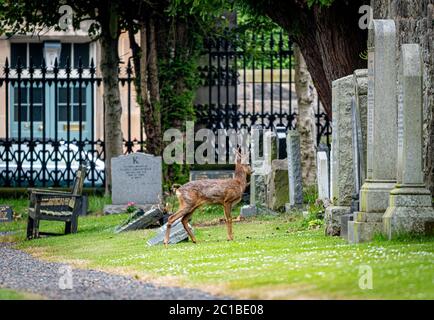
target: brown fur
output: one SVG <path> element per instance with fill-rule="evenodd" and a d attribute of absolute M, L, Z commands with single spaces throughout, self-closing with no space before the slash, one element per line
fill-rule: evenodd
<path fill-rule="evenodd" d="M 179 188 L 176 192 L 179 202 L 179 208 L 177 212 L 169 217 L 167 227 L 164 243 L 167 248 L 170 235 L 170 229 L 172 224 L 177 220 L 182 217 L 181 221 L 185 229 L 193 242 L 196 243 L 196 240 L 188 225 L 188 222 L 195 210 L 203 204 L 221 204 L 224 209 L 225 218 L 227 229 L 228 240 L 233 240 L 232 223 L 232 218 L 231 213 L 233 206 L 240 201 L 247 184 L 247 175 L 251 174 L 250 166 L 241 163 L 241 155 L 238 153 L 235 171 L 235 177 L 231 179 L 208 179 L 193 181 L 187 183 Z"/>

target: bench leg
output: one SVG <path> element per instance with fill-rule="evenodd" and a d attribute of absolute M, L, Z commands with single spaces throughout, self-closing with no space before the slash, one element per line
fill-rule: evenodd
<path fill-rule="evenodd" d="M 33 235 L 34 225 L 34 219 L 29 216 L 28 218 L 27 231 L 27 240 L 28 240 L 32 239 Z"/>
<path fill-rule="evenodd" d="M 33 238 L 39 238 L 39 219 L 35 218 L 37 219 L 34 219 L 33 226 Z"/>
<path fill-rule="evenodd" d="M 78 216 L 76 216 L 72 218 L 71 225 L 71 232 L 73 233 L 77 233 L 78 225 Z"/>
<path fill-rule="evenodd" d="M 67 221 L 65 224 L 65 234 L 70 234 L 71 232 L 71 227 L 72 223 L 71 221 Z"/>

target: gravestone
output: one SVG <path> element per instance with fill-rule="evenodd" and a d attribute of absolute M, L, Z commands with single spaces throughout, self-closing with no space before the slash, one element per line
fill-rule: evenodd
<path fill-rule="evenodd" d="M 13 211 L 11 207 L 9 206 L 4 205 L 0 205 L 0 223 L 5 222 L 9 222 L 13 221 Z"/>
<path fill-rule="evenodd" d="M 287 159 L 276 159 L 272 161 L 271 170 L 270 184 L 269 195 L 270 193 L 268 208 L 275 211 L 285 211 L 285 206 L 289 201 L 289 193 L 288 168 Z"/>
<path fill-rule="evenodd" d="M 234 178 L 234 171 L 232 170 L 191 170 L 190 173 L 190 181 L 200 180 L 207 179 L 230 179 Z"/>
<path fill-rule="evenodd" d="M 352 142 L 353 162 L 354 188 L 351 205 L 351 212 L 359 211 L 359 194 L 362 183 L 361 182 L 361 170 L 362 172 L 361 163 L 363 160 L 363 152 L 361 144 L 362 140 L 360 128 L 360 121 L 357 109 L 356 108 L 355 98 L 353 98 L 352 103 Z"/>
<path fill-rule="evenodd" d="M 434 210 L 432 206 L 431 192 L 425 187 L 423 176 L 423 165 L 422 158 L 423 146 L 422 137 L 423 113 L 422 89 L 423 67 L 419 44 L 403 44 L 401 50 L 401 59 L 399 77 L 398 120 L 397 183 L 394 189 L 390 192 L 389 205 L 383 217 L 383 229 L 389 239 L 401 233 L 424 234 L 434 233 Z"/>
<path fill-rule="evenodd" d="M 341 218 L 342 215 L 351 213 L 351 204 L 354 186 L 353 177 L 352 133 L 351 108 L 351 104 L 354 93 L 354 82 L 353 75 L 350 75 L 333 81 L 332 86 L 332 101 L 333 125 L 332 136 L 331 159 L 331 183 L 330 192 L 333 205 L 326 208 L 325 217 L 325 231 L 326 235 L 336 236 L 340 234 Z"/>
<path fill-rule="evenodd" d="M 318 151 L 317 154 L 317 176 L 318 194 L 318 198 L 322 200 L 325 200 L 330 198 L 329 189 L 329 173 L 328 156 L 327 151 Z"/>
<path fill-rule="evenodd" d="M 289 192 L 289 201 L 286 207 L 286 211 L 296 208 L 301 207 L 303 203 L 303 191 L 302 176 L 301 161 L 300 138 L 300 134 L 295 130 L 289 130 L 287 137 L 287 154 L 288 170 Z"/>
<path fill-rule="evenodd" d="M 250 179 L 250 205 L 260 211 L 267 213 L 269 210 L 264 210 L 268 205 L 270 201 L 270 179 L 272 170 L 271 167 L 272 160 L 276 159 L 277 155 L 276 141 L 276 137 L 275 133 L 268 130 L 263 130 L 262 127 L 254 126 L 251 130 L 251 165 L 253 172 Z"/>
<path fill-rule="evenodd" d="M 348 223 L 348 240 L 353 243 L 357 243 L 371 240 L 374 234 L 382 231 L 382 217 L 389 204 L 389 193 L 394 187 L 396 183 L 397 118 L 396 83 L 396 53 L 395 45 L 396 33 L 395 22 L 391 20 L 377 20 L 373 19 L 373 27 L 369 30 L 368 41 L 368 104 L 367 127 L 367 168 L 366 179 L 360 191 L 360 211 L 356 212 L 354 221 Z"/>
<path fill-rule="evenodd" d="M 158 208 L 153 208 L 145 212 L 140 209 L 135 212 L 129 217 L 127 221 L 126 221 L 115 229 L 115 233 L 118 233 L 142 229 L 149 227 L 153 225 L 157 225 L 164 215 L 162 211 Z"/>
<path fill-rule="evenodd" d="M 367 142 L 367 118 L 368 110 L 367 112 L 368 90 L 368 69 L 359 69 L 354 71 L 354 87 L 355 109 L 358 119 L 357 124 L 358 122 L 358 139 L 359 147 L 358 145 L 360 159 L 359 163 L 360 173 L 360 182 L 362 186 L 366 178 L 366 173 L 367 169 L 366 164 Z"/>
<path fill-rule="evenodd" d="M 135 207 L 148 211 L 152 206 L 160 203 L 162 199 L 162 162 L 161 157 L 142 153 L 133 153 L 126 155 L 122 155 L 111 160 L 112 164 L 112 205 L 106 206 L 104 210 L 107 213 L 114 213 L 125 212 L 129 202 L 135 202 Z"/>
<path fill-rule="evenodd" d="M 173 223 L 171 227 L 170 233 L 169 244 L 175 244 L 188 239 L 188 234 L 185 230 L 183 225 L 182 225 L 181 221 L 182 217 Z M 150 246 L 159 244 L 163 244 L 167 227 L 167 222 L 166 224 L 159 228 L 156 236 L 148 240 L 147 244 Z M 192 228 L 190 224 L 189 225 L 194 235 L 194 231 Z"/>

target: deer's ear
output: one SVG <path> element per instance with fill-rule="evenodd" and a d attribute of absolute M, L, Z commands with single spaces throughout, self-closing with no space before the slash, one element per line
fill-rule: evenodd
<path fill-rule="evenodd" d="M 240 149 L 235 149 L 235 162 L 237 163 L 241 163 L 241 160 L 242 156 L 239 150 Z"/>

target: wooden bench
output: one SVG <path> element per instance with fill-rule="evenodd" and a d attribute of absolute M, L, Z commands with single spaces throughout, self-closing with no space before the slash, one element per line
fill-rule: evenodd
<path fill-rule="evenodd" d="M 65 234 L 76 233 L 78 226 L 78 218 L 81 205 L 84 180 L 86 175 L 86 169 L 84 165 L 80 165 L 79 169 L 77 170 L 75 179 L 71 193 L 49 189 L 29 189 L 30 198 L 29 212 L 27 230 L 27 239 L 37 238 L 41 235 L 53 235 L 53 233 L 39 232 L 39 224 L 40 220 L 65 221 Z"/>

